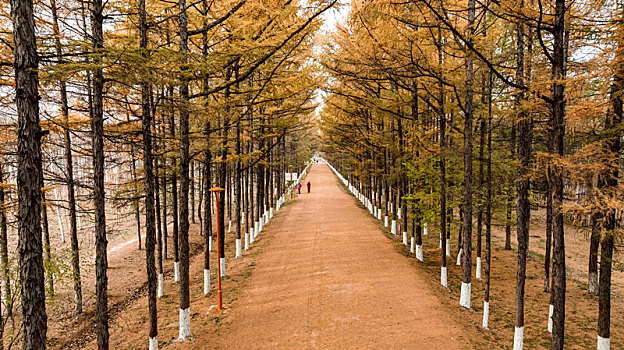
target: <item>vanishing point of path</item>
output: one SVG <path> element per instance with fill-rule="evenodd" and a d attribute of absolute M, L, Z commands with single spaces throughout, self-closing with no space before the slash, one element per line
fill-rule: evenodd
<path fill-rule="evenodd" d="M 407 258 L 396 251 L 394 244 L 382 234 L 375 219 L 357 205 L 357 200 L 340 189 L 337 179 L 326 164 L 317 164 L 312 166 L 307 178 L 312 184 L 312 193 L 307 195 L 304 181 L 301 194 L 291 208 L 283 208 L 285 216 L 277 219 L 266 233 L 273 236 L 270 243 L 258 258 L 256 267 L 236 306 L 228 316 L 228 325 L 214 341 L 223 349 L 383 349 L 387 348 L 424 349 L 464 349 L 473 347 L 476 332 L 463 324 L 460 312 L 442 304 L 421 270 L 413 268 Z"/>

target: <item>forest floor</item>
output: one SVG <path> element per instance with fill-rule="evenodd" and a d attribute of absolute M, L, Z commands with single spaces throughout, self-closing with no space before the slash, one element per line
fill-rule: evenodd
<path fill-rule="evenodd" d="M 147 293 L 145 258 L 145 250 L 137 250 L 136 223 L 131 220 L 127 220 L 128 222 L 118 225 L 114 234 L 110 235 L 108 246 L 108 282 L 109 312 L 112 325 L 122 322 L 127 308 L 145 297 Z M 81 248 L 82 253 L 87 256 L 81 258 L 83 297 L 83 313 L 77 317 L 72 314 L 73 302 L 73 290 L 66 277 L 63 285 L 57 285 L 55 299 L 48 311 L 48 339 L 51 349 L 78 349 L 91 342 L 95 337 L 95 279 L 93 247 Z M 173 284 L 173 260 L 172 225 L 168 226 L 168 259 L 163 259 L 163 270 L 166 288 Z M 190 253 L 192 257 L 201 253 L 203 248 L 203 237 L 198 234 L 200 227 L 196 224 L 192 224 L 190 230 Z M 142 245 L 146 244 L 143 237 Z"/>
<path fill-rule="evenodd" d="M 596 347 L 598 307 L 598 297 L 590 294 L 587 290 L 587 263 L 589 247 L 588 229 L 566 225 L 566 251 L 567 281 L 566 298 L 565 349 L 588 349 Z M 515 299 L 517 260 L 516 228 L 512 225 L 512 250 L 505 250 L 505 224 L 497 225 L 493 223 L 489 330 L 483 338 L 494 342 L 502 348 L 512 349 L 513 344 L 515 313 Z M 525 319 L 524 342 L 525 348 L 534 349 L 550 349 L 551 334 L 547 330 L 550 294 L 544 292 L 545 210 L 532 211 L 529 248 L 530 254 L 527 263 L 525 294 Z M 424 257 L 424 264 L 419 262 L 402 243 L 402 236 L 392 236 L 380 221 L 376 221 L 388 238 L 396 243 L 395 250 L 408 257 L 417 271 L 427 270 L 430 284 L 439 286 L 440 261 L 439 228 L 430 226 L 429 235 L 423 237 Z M 614 265 L 612 277 L 611 316 L 611 344 L 613 349 L 624 349 L 624 337 L 621 332 L 624 328 L 624 273 L 621 269 L 617 270 Z M 475 279 L 476 263 L 476 230 L 473 229 L 472 275 L 471 312 L 465 313 L 475 329 L 481 330 L 483 307 L 484 281 Z M 459 302 L 462 271 L 462 267 L 456 265 L 457 255 L 457 236 L 455 231 L 450 240 L 451 248 L 451 256 L 447 257 L 448 275 L 448 290 L 443 291 L 454 304 Z M 615 251 L 613 260 L 622 261 L 623 251 Z M 485 241 L 483 237 L 483 268 L 485 268 Z M 367 210 L 355 200 L 362 210 Z"/>
<path fill-rule="evenodd" d="M 325 165 L 314 165 L 308 176 L 313 185 L 312 190 L 285 204 L 241 259 L 234 259 L 234 234 L 226 234 L 227 277 L 223 281 L 225 312 L 216 311 L 216 274 L 212 273 L 213 290 L 207 297 L 203 295 L 201 246 L 203 237 L 198 235 L 198 225 L 191 225 L 191 329 L 193 337 L 188 341 L 178 343 L 178 286 L 173 281 L 173 263 L 171 258 L 165 261 L 165 296 L 158 301 L 159 346 L 170 349 L 307 348 L 369 348 L 383 346 L 390 348 L 511 348 L 513 338 L 516 261 L 515 244 L 512 251 L 504 250 L 504 226 L 494 226 L 490 312 L 490 331 L 481 329 L 483 282 L 472 278 L 472 311 L 458 306 L 462 267 L 456 265 L 456 238 L 451 239 L 452 256 L 448 258 L 449 290 L 439 285 L 440 252 L 438 248 L 439 235 L 435 227 L 430 227 L 428 236 L 424 236 L 425 264 L 419 263 L 401 242 L 401 237 L 392 235 L 353 198 Z M 124 235 L 109 245 L 109 279 L 111 314 L 111 349 L 144 349 L 147 345 L 147 299 L 145 295 L 145 252 L 136 250 L 135 236 Z M 568 274 L 566 309 L 566 349 L 594 348 L 596 340 L 597 298 L 587 292 L 587 262 L 588 242 L 585 231 L 567 226 L 566 239 Z M 532 349 L 549 349 L 550 335 L 546 330 L 549 295 L 543 292 L 543 263 L 544 229 L 542 211 L 532 212 L 530 256 L 527 267 L 525 345 Z M 49 332 L 51 349 L 96 348 L 93 335 L 94 296 L 91 291 L 85 293 L 85 314 L 77 319 L 69 317 L 51 319 Z M 615 290 L 612 299 L 612 348 L 624 348 L 624 339 L 619 332 L 624 326 L 623 272 L 617 270 L 613 276 Z M 82 284 L 92 286 L 92 273 L 87 272 Z M 211 253 L 211 265 L 216 267 L 216 254 Z M 58 309 L 70 307 L 66 301 L 58 305 Z"/>

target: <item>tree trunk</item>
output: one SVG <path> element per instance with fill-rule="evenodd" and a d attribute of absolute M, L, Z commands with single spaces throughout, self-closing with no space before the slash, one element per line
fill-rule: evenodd
<path fill-rule="evenodd" d="M 206 123 L 205 127 L 206 147 L 204 151 L 204 182 L 203 184 L 204 188 L 203 192 L 204 198 L 204 223 L 203 221 L 204 229 L 204 245 L 203 249 L 204 255 L 204 294 L 208 294 L 210 290 L 210 264 L 209 255 L 212 236 L 211 192 L 209 192 L 211 185 L 211 155 L 209 147 L 210 143 L 210 124 Z"/>
<path fill-rule="evenodd" d="M 211 291 L 210 280 L 210 251 L 212 239 L 212 201 L 210 189 L 212 182 L 211 166 L 212 164 L 212 157 L 210 149 L 211 141 L 210 137 L 211 133 L 211 124 L 209 121 L 204 124 L 204 130 L 206 146 L 204 150 L 203 187 L 203 193 L 204 199 L 203 203 L 204 209 L 204 220 L 201 224 L 203 225 L 204 241 L 203 251 L 204 255 L 204 294 L 206 295 Z M 208 36 L 205 31 L 202 35 L 202 54 L 205 59 L 208 55 Z M 208 5 L 207 0 L 202 0 L 202 15 L 207 17 L 208 11 Z M 205 92 L 209 89 L 209 82 L 207 77 L 203 82 L 203 88 Z"/>
<path fill-rule="evenodd" d="M 249 179 L 249 168 L 247 165 L 244 171 L 244 173 L 240 175 L 243 176 L 244 182 L 242 197 L 244 202 L 242 219 L 244 222 L 244 226 L 242 229 L 244 233 L 244 244 L 244 248 L 246 251 L 249 247 L 250 234 L 249 233 L 250 224 L 249 215 L 250 207 L 249 198 L 250 200 L 249 191 L 250 182 Z M 249 154 L 249 143 L 245 144 L 246 153 Z"/>
<path fill-rule="evenodd" d="M 553 254 L 553 269 L 552 273 L 553 285 L 552 291 L 553 295 L 553 327 L 551 348 L 554 350 L 563 349 L 564 343 L 566 273 L 565 268 L 564 221 L 562 209 L 564 198 L 563 169 L 556 169 L 556 173 L 552 174 L 553 184 L 553 241 L 554 245 Z M 566 0 L 555 0 L 555 15 L 552 27 L 553 41 L 553 60 L 552 64 L 553 90 L 551 122 L 552 132 L 551 137 L 556 155 L 562 157 L 564 153 L 564 135 L 565 131 L 564 122 L 565 112 L 564 108 L 565 100 L 563 79 L 565 79 L 564 39 Z"/>
<path fill-rule="evenodd" d="M 68 101 L 66 83 L 64 79 L 60 79 L 59 83 L 60 87 L 61 111 L 63 118 L 64 146 L 66 162 L 66 182 L 68 197 L 68 206 L 70 213 L 70 232 L 73 276 L 75 305 L 75 312 L 78 314 L 82 313 L 82 297 L 81 282 L 79 248 L 77 233 L 77 219 L 74 178 L 73 173 L 73 167 L 72 146 L 70 132 L 70 122 Z M 51 9 L 53 17 L 53 29 L 55 40 L 55 47 L 57 58 L 59 64 L 63 61 L 62 50 L 62 45 L 60 39 L 60 30 L 58 20 L 56 0 L 51 0 Z"/>
<path fill-rule="evenodd" d="M 159 283 L 157 296 L 162 297 L 162 290 L 164 282 L 163 259 L 163 244 L 162 223 L 160 195 L 160 170 L 158 158 L 154 158 L 154 186 L 156 223 L 157 237 L 157 256 L 156 256 L 158 268 L 158 283 Z M 154 153 L 158 155 L 158 149 L 157 147 L 158 143 L 154 142 Z M 153 123 L 154 132 L 156 133 L 157 129 L 155 123 Z"/>
<path fill-rule="evenodd" d="M 552 186 L 552 182 L 547 178 L 547 192 L 546 215 L 546 240 L 545 247 L 544 268 L 545 272 L 544 277 L 544 292 L 549 293 L 550 291 L 550 274 L 551 256 L 552 238 L 553 216 L 553 205 Z M 553 153 L 551 149 L 549 153 Z"/>
<path fill-rule="evenodd" d="M 511 250 L 511 223 L 512 219 L 513 197 L 513 190 L 510 184 L 507 189 L 508 193 L 507 194 L 506 215 L 505 234 L 505 245 L 504 250 Z M 512 152 L 512 158 L 515 158 L 515 152 Z"/>
<path fill-rule="evenodd" d="M 199 234 L 203 236 L 203 217 L 202 213 L 203 197 L 203 177 L 202 162 L 197 163 L 197 178 L 198 196 L 197 211 L 197 215 L 199 223 Z"/>
<path fill-rule="evenodd" d="M 137 185 L 136 160 L 134 151 L 134 147 L 131 143 L 130 147 L 131 161 L 131 173 L 134 191 L 133 194 L 136 199 L 133 200 L 133 205 L 135 213 L 135 219 L 137 227 L 137 249 L 140 250 L 142 245 L 141 242 L 142 241 L 141 234 L 140 208 L 139 201 L 138 196 L 139 198 L 139 193 Z M 128 115 L 128 122 L 130 121 Z"/>
<path fill-rule="evenodd" d="M 50 296 L 54 296 L 54 275 L 51 268 L 52 261 L 50 239 L 48 220 L 46 199 L 45 192 L 42 188 L 45 188 L 44 173 L 41 167 L 41 175 L 42 173 L 41 182 L 41 196 L 42 218 L 42 225 L 44 241 L 43 240 L 44 252 L 44 270 L 47 266 L 46 277 L 48 288 L 48 292 Z"/>
<path fill-rule="evenodd" d="M 460 304 L 470 310 L 471 294 L 471 279 L 472 263 L 471 259 L 472 241 L 472 181 L 473 139 L 472 131 L 473 123 L 473 85 L 474 77 L 472 51 L 466 49 L 466 91 L 464 133 L 464 178 L 463 207 L 464 211 L 463 230 L 464 237 L 462 247 L 464 252 L 463 263 L 462 285 L 461 289 Z M 468 41 L 472 43 L 472 37 L 475 31 L 475 0 L 468 0 L 468 10 L 467 14 L 468 18 Z"/>
<path fill-rule="evenodd" d="M 513 187 L 513 183 L 507 186 L 507 193 L 506 214 L 505 237 L 505 250 L 511 250 L 511 230 L 512 220 L 513 200 L 514 194 Z M 514 115 L 514 119 L 512 122 L 510 142 L 511 144 L 510 152 L 511 156 L 511 160 L 516 158 L 516 121 Z"/>
<path fill-rule="evenodd" d="M 228 141 L 229 125 L 229 120 L 223 120 L 221 151 L 221 160 L 219 174 L 220 187 L 226 189 L 222 196 L 219 196 L 219 203 L 217 203 L 219 210 L 218 224 L 220 228 L 218 231 L 219 251 L 221 259 L 219 263 L 222 278 L 226 275 L 225 270 L 225 212 L 226 198 L 225 194 L 228 193 L 227 162 L 228 149 L 227 145 Z M 230 96 L 230 90 L 228 87 L 225 91 L 225 97 L 227 101 Z M 228 79 L 231 72 L 228 72 Z M 225 116 L 229 116 L 228 112 Z"/>
<path fill-rule="evenodd" d="M 190 219 L 192 223 L 196 223 L 195 216 L 195 164 L 191 160 L 190 165 L 190 173 L 189 188 L 190 200 L 189 198 L 190 203 L 190 207 L 189 211 Z"/>
<path fill-rule="evenodd" d="M 256 166 L 256 221 L 260 222 L 262 217 L 262 209 L 264 190 L 264 174 L 262 162 L 258 162 Z M 258 150 L 263 152 L 264 146 L 263 141 L 264 141 L 262 137 L 260 137 L 258 143 Z M 261 124 L 259 128 L 259 133 L 261 136 L 264 132 L 264 129 Z M 260 223 L 259 224 L 258 227 L 260 227 Z M 258 233 L 256 231 L 256 236 Z"/>
<path fill-rule="evenodd" d="M 440 210 L 440 227 L 441 247 L 440 251 L 441 261 L 441 282 L 442 286 L 447 287 L 447 273 L 446 254 L 447 234 L 446 199 L 447 182 L 446 177 L 446 119 L 444 99 L 445 99 L 443 82 L 439 81 L 438 84 L 438 104 L 439 102 L 438 112 L 440 123 Z M 441 28 L 438 28 L 438 39 L 437 43 L 438 57 L 438 64 L 442 67 L 443 60 Z M 422 245 L 422 238 L 420 238 L 421 243 Z"/>
<path fill-rule="evenodd" d="M 236 249 L 236 253 L 235 257 L 238 258 L 242 257 L 241 226 L 241 186 L 241 164 L 240 160 L 241 150 L 241 132 L 240 117 L 237 122 L 236 128 L 236 132 L 235 149 L 236 155 L 234 176 L 235 212 L 235 229 Z"/>
<path fill-rule="evenodd" d="M 515 330 L 514 339 L 514 349 L 519 349 L 523 348 L 524 333 L 524 304 L 526 269 L 526 262 L 528 254 L 529 246 L 530 204 L 529 200 L 530 180 L 529 175 L 530 171 L 531 143 L 531 123 L 530 118 L 523 110 L 523 102 L 525 95 L 524 91 L 520 91 L 517 95 L 516 107 L 518 110 L 518 115 L 517 122 L 519 123 L 517 144 L 518 148 L 517 154 L 519 163 L 518 170 L 518 178 L 516 182 L 517 190 L 517 241 L 518 245 L 517 262 L 518 260 L 517 270 L 516 297 L 515 295 L 516 307 Z M 524 25 L 520 23 L 517 30 L 517 61 L 516 80 L 519 85 L 523 85 L 525 76 L 525 67 L 524 56 L 525 42 Z"/>
<path fill-rule="evenodd" d="M 96 290 L 97 302 L 96 313 L 98 341 L 98 349 L 103 350 L 108 350 L 109 346 L 108 301 L 107 287 L 108 283 L 107 274 L 108 263 L 107 258 L 107 246 L 105 210 L 105 193 L 104 178 L 105 174 L 104 161 L 104 144 L 103 139 L 104 131 L 103 108 L 103 94 L 104 84 L 103 69 L 101 65 L 102 57 L 99 55 L 94 56 L 93 85 L 92 133 L 93 140 L 94 194 L 96 250 Z M 103 7 L 102 0 L 92 0 L 91 13 L 91 21 L 93 48 L 98 53 L 103 52 Z"/>
<path fill-rule="evenodd" d="M 614 238 L 617 222 L 616 212 L 615 208 L 610 208 L 605 215 L 604 225 L 604 233 L 601 243 L 601 251 L 599 285 L 598 343 L 598 350 L 608 350 L 610 346 L 610 315 L 612 259 L 614 244 Z M 621 125 L 623 117 L 623 104 L 621 92 L 624 88 L 624 68 L 622 64 L 621 49 L 624 42 L 622 25 L 620 21 L 616 30 L 616 35 L 618 46 L 617 55 L 615 61 L 615 75 L 611 95 L 613 112 L 610 120 L 605 123 L 605 128 L 612 133 L 607 141 L 607 146 L 613 157 L 619 158 L 621 151 Z M 609 164 L 601 181 L 609 191 L 617 191 L 619 175 L 619 161 Z"/>
<path fill-rule="evenodd" d="M 13 27 L 14 49 L 14 61 L 16 92 L 16 104 L 18 116 L 18 174 L 17 178 L 18 192 L 18 203 L 19 256 L 23 322 L 23 349 L 46 349 L 47 318 L 45 304 L 44 271 L 42 252 L 41 209 L 41 186 L 42 181 L 41 164 L 42 160 L 40 145 L 43 134 L 39 123 L 38 62 L 33 11 L 33 4 L 31 0 L 11 0 L 11 14 Z"/>
<path fill-rule="evenodd" d="M 2 308 L 0 308 L 0 350 L 4 350 L 4 336 L 5 326 L 6 324 L 5 317 L 3 317 Z M 0 287 L 0 294 L 1 296 L 4 291 L 4 289 Z"/>
<path fill-rule="evenodd" d="M 145 189 L 145 210 L 146 216 L 145 221 L 146 233 L 145 243 L 148 292 L 149 334 L 149 350 L 156 350 L 158 347 L 157 334 L 158 334 L 157 311 L 157 280 L 155 262 L 155 238 L 156 234 L 154 173 L 153 166 L 152 143 L 152 126 L 150 106 L 150 87 L 148 81 L 141 81 L 141 90 L 142 120 L 143 144 L 144 181 Z M 145 5 L 145 0 L 139 0 L 138 5 L 138 9 L 140 33 L 140 45 L 142 58 L 147 62 L 148 56 L 148 28 L 146 19 L 147 15 Z"/>
<path fill-rule="evenodd" d="M 184 339 L 190 336 L 190 305 L 189 282 L 189 240 L 188 236 L 189 232 L 189 165 L 190 161 L 189 154 L 189 114 L 188 110 L 189 96 L 189 87 L 188 78 L 183 75 L 181 78 L 180 95 L 181 102 L 179 107 L 180 115 L 180 209 L 179 217 L 180 221 L 179 244 L 180 272 L 180 327 L 179 338 Z M 179 0 L 179 30 L 180 40 L 179 51 L 183 56 L 182 69 L 184 74 L 187 69 L 186 64 L 186 56 L 188 49 L 187 14 L 186 13 L 186 0 Z"/>
<path fill-rule="evenodd" d="M 159 154 L 159 149 L 158 142 L 154 142 L 152 138 L 152 144 L 153 150 L 152 159 L 154 164 L 153 168 L 154 178 L 154 195 L 156 224 L 156 254 L 158 278 L 157 297 L 159 298 L 163 296 L 164 292 L 163 256 L 162 225 L 160 194 L 160 173 L 159 158 L 155 157 L 153 154 Z M 154 102 L 152 90 L 149 90 L 150 100 L 150 105 L 152 129 L 154 134 L 158 136 L 158 130 L 156 120 L 156 109 Z"/>
<path fill-rule="evenodd" d="M 485 137 L 485 116 L 482 116 L 480 124 L 480 133 L 479 156 L 479 176 L 478 180 L 479 190 L 477 193 L 477 205 L 478 209 L 477 218 L 477 247 L 476 257 L 477 261 L 476 272 L 476 279 L 482 279 L 481 272 L 482 245 L 483 223 L 483 206 L 484 166 L 484 159 Z M 486 99 L 484 95 L 482 99 Z"/>
<path fill-rule="evenodd" d="M 492 197 L 492 84 L 493 84 L 491 71 L 488 80 L 488 96 L 487 100 L 488 104 L 487 144 L 487 157 L 486 180 L 486 201 L 485 224 L 486 228 L 485 237 L 485 254 L 484 301 L 483 328 L 488 329 L 489 327 L 489 311 L 490 289 L 491 261 L 491 241 Z"/>
<path fill-rule="evenodd" d="M 168 177 L 167 166 L 167 161 L 166 157 L 163 157 L 162 162 L 162 195 L 161 193 L 162 201 L 162 224 L 163 246 L 163 255 L 164 259 L 168 259 L 168 235 L 167 212 L 167 181 Z M 165 117 L 163 115 L 161 135 L 166 135 L 165 121 Z M 166 152 L 166 146 L 164 140 L 163 140 L 161 145 L 163 152 Z"/>
<path fill-rule="evenodd" d="M 599 295 L 598 276 L 598 253 L 600 242 L 600 228 L 598 225 L 598 220 L 602 217 L 598 213 L 594 213 L 591 218 L 591 231 L 589 255 L 588 264 L 588 291 L 592 294 Z"/>
<path fill-rule="evenodd" d="M 173 156 L 171 159 L 171 171 L 172 193 L 172 212 L 173 228 L 172 237 L 174 260 L 175 277 L 174 278 L 175 282 L 179 282 L 179 236 L 178 225 L 179 221 L 178 208 L 178 189 L 177 182 L 178 176 L 177 165 L 177 157 Z M 170 120 L 170 129 L 171 137 L 175 139 L 175 114 L 173 108 L 173 104 L 172 102 Z M 170 88 L 170 97 L 173 97 L 173 88 Z"/>
<path fill-rule="evenodd" d="M 0 216 L 0 265 L 2 276 L 2 300 L 5 306 L 5 313 L 7 317 L 12 315 L 13 309 L 13 296 L 11 292 L 11 284 L 8 249 L 8 239 L 7 234 L 8 230 L 7 225 L 7 218 L 6 213 L 9 207 L 5 197 L 5 188 L 0 185 L 0 205 L 2 205 Z M 0 163 L 0 183 L 4 183 L 6 179 L 4 178 L 3 165 L 4 164 Z"/>

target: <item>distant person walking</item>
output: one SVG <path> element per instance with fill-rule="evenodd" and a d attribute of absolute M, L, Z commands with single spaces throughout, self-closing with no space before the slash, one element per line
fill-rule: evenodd
<path fill-rule="evenodd" d="M 301 183 L 298 183 L 297 187 L 298 191 L 298 194 L 302 193 L 300 192 L 301 190 L 301 185 L 302 187 Z"/>
<path fill-rule="evenodd" d="M 311 184 L 308 180 L 307 185 L 307 192 L 310 193 L 311 185 Z"/>

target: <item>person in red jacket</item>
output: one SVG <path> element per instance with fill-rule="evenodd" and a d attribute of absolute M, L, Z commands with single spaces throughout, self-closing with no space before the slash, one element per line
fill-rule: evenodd
<path fill-rule="evenodd" d="M 307 185 L 307 192 L 310 193 L 311 185 L 311 184 L 308 180 Z"/>
<path fill-rule="evenodd" d="M 301 188 L 301 184 L 299 183 L 297 184 L 298 194 L 302 193 L 300 192 Z"/>

